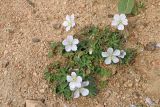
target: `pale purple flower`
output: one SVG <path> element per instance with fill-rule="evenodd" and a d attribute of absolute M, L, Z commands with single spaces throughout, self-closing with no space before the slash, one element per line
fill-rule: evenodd
<path fill-rule="evenodd" d="M 72 35 L 71 35 L 67 36 L 67 38 L 61 43 L 65 46 L 65 50 L 68 52 L 72 51 L 76 51 L 77 49 L 77 45 L 79 42 L 79 40 L 78 39 L 74 39 Z"/>
<path fill-rule="evenodd" d="M 80 93 L 82 96 L 86 96 L 89 95 L 89 90 L 87 88 L 83 88 L 89 85 L 89 81 L 86 81 L 81 83 L 81 87 L 80 88 L 76 88 L 74 91 L 74 96 L 72 97 L 76 98 L 80 97 Z"/>
<path fill-rule="evenodd" d="M 119 62 L 119 58 L 118 57 L 120 54 L 120 50 L 116 49 L 114 52 L 113 48 L 108 48 L 107 52 L 102 52 L 102 57 L 106 57 L 105 62 L 105 64 L 111 64 L 113 62 L 114 63 L 118 63 Z"/>
<path fill-rule="evenodd" d="M 121 54 L 117 57 L 124 58 L 126 56 L 126 52 L 123 50 L 121 50 L 120 53 Z"/>
<path fill-rule="evenodd" d="M 122 14 L 118 15 L 120 14 L 115 14 L 111 25 L 117 27 L 118 30 L 124 30 L 124 25 L 128 25 L 128 21 L 125 14 Z"/>
<path fill-rule="evenodd" d="M 74 15 L 73 13 L 70 17 L 69 15 L 66 16 L 66 20 L 63 22 L 63 26 L 66 27 L 66 31 L 68 31 L 75 26 Z"/>
<path fill-rule="evenodd" d="M 82 77 L 80 76 L 76 76 L 78 75 L 74 72 L 72 72 L 70 77 L 70 75 L 67 75 L 66 80 L 67 78 L 67 82 L 69 82 L 70 91 L 71 90 L 75 90 L 76 88 L 80 88 L 81 87 Z"/>

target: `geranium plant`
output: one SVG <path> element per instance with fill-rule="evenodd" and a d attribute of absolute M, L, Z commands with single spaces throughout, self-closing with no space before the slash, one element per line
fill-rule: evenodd
<path fill-rule="evenodd" d="M 130 62 L 134 60 L 135 51 L 129 51 L 133 49 L 125 49 L 124 44 L 125 44 L 123 35 L 122 35 L 118 32 L 113 32 L 108 28 L 110 27 L 106 27 L 103 29 L 99 29 L 98 27 L 90 26 L 92 27 L 87 27 L 76 33 L 72 36 L 67 36 L 66 38 L 59 42 L 50 42 L 51 50 L 49 53 L 52 56 L 49 56 L 55 58 L 60 55 L 60 59 L 55 61 L 47 66 L 45 73 L 45 77 L 53 87 L 54 84 L 53 90 L 58 94 L 62 95 L 67 99 L 75 98 L 79 98 L 81 94 L 84 98 L 84 96 L 93 96 L 97 94 L 102 88 L 102 87 L 105 88 L 103 84 L 107 85 L 108 80 L 112 75 L 112 69 L 109 69 L 106 64 L 117 64 L 117 67 L 122 64 L 130 64 Z M 100 77 L 105 77 L 106 79 L 104 80 Z M 105 56 L 106 60 L 103 58 Z M 107 50 L 107 52 L 104 51 Z"/>

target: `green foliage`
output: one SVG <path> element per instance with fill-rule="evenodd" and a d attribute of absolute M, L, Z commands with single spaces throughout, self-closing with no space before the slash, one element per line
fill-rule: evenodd
<path fill-rule="evenodd" d="M 53 57 L 53 52 L 51 51 L 48 52 L 48 57 L 51 58 Z"/>
<path fill-rule="evenodd" d="M 122 64 L 127 64 L 128 65 L 134 62 L 134 59 L 136 55 L 137 54 L 135 49 L 127 49 L 126 51 L 126 55 L 121 61 Z"/>
<path fill-rule="evenodd" d="M 135 0 L 120 0 L 118 7 L 118 9 L 119 13 L 130 14 L 131 14 L 133 8 L 135 4 Z"/>
<path fill-rule="evenodd" d="M 138 8 L 142 8 L 141 9 L 145 8 L 145 3 L 142 1 L 141 0 L 138 4 Z"/>
<path fill-rule="evenodd" d="M 100 67 L 95 67 L 94 71 L 95 69 L 95 73 L 96 71 L 99 75 L 100 73 L 100 76 L 105 77 L 103 76 L 107 77 L 110 77 L 112 75 L 111 71 L 108 70 Z"/>
<path fill-rule="evenodd" d="M 141 2 L 136 2 L 132 10 L 131 14 L 134 15 L 138 15 L 140 12 L 140 10 L 145 8 L 145 5 L 143 1 L 139 1 Z"/>
<path fill-rule="evenodd" d="M 50 44 L 51 50 L 48 55 L 49 57 L 53 57 L 53 58 L 58 55 L 60 55 L 65 61 L 60 60 L 61 62 L 56 61 L 47 66 L 47 68 L 45 71 L 45 79 L 49 81 L 53 86 L 54 83 L 53 91 L 54 91 L 58 94 L 62 95 L 68 100 L 72 98 L 72 92 L 69 88 L 68 83 L 66 80 L 66 76 L 76 69 L 76 74 L 82 77 L 84 79 L 82 80 L 87 80 L 90 82 L 89 86 L 85 87 L 89 89 L 89 94 L 90 96 L 94 96 L 98 93 L 97 84 L 94 80 L 99 80 L 98 77 L 100 76 L 101 77 L 108 78 L 112 76 L 112 74 L 110 70 L 106 69 L 106 67 L 102 66 L 101 63 L 103 60 L 101 54 L 102 51 L 106 51 L 108 49 L 107 48 L 111 47 L 115 49 L 119 49 L 123 48 L 125 38 L 118 32 L 112 32 L 107 26 L 103 29 L 98 29 L 100 28 L 94 26 L 83 29 L 82 31 L 81 31 L 75 34 L 76 38 L 80 38 L 80 43 L 78 44 L 78 48 L 76 52 L 66 52 L 61 42 L 55 43 L 57 42 L 51 42 Z M 127 54 L 125 58 L 121 60 L 121 63 L 128 64 L 133 60 L 134 56 L 134 55 L 133 51 L 129 50 L 127 50 Z M 98 83 L 99 89 L 105 88 L 107 85 L 107 81 L 101 81 Z M 92 50 L 92 52 L 91 53 L 88 51 Z M 96 76 L 98 73 L 99 76 Z"/>
<path fill-rule="evenodd" d="M 120 33 L 114 32 L 113 32 L 109 34 L 107 39 L 108 47 L 111 47 L 115 49 L 120 49 L 123 41 L 120 35 L 118 34 Z"/>
<path fill-rule="evenodd" d="M 102 89 L 106 88 L 108 82 L 106 81 L 99 81 L 99 89 Z"/>

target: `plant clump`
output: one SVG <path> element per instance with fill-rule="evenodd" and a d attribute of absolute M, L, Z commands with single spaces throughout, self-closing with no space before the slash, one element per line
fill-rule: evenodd
<path fill-rule="evenodd" d="M 124 47 L 125 41 L 123 36 L 119 32 L 115 31 L 114 32 L 109 29 L 109 27 L 105 27 L 104 29 L 100 29 L 97 27 L 93 26 L 81 30 L 81 31 L 76 33 L 73 39 L 73 36 L 68 36 L 64 41 L 60 42 L 51 42 L 50 44 L 51 50 L 48 54 L 50 58 L 54 58 L 58 56 L 62 57 L 58 60 L 60 61 L 55 61 L 47 66 L 45 73 L 45 77 L 53 87 L 54 84 L 53 90 L 58 94 L 59 94 L 63 95 L 66 99 L 77 98 L 81 95 L 84 96 L 94 96 L 100 91 L 102 87 L 106 87 L 103 85 L 107 85 L 108 79 L 106 80 L 102 80 L 98 77 L 104 77 L 109 78 L 113 75 L 111 69 L 107 68 L 107 64 L 115 64 L 119 62 L 121 64 L 130 64 L 134 59 L 135 55 L 134 51 L 131 50 L 133 49 L 124 49 Z M 106 59 L 102 58 L 106 56 Z M 63 62 L 61 58 L 65 60 Z M 99 81 L 99 83 L 96 82 Z"/>

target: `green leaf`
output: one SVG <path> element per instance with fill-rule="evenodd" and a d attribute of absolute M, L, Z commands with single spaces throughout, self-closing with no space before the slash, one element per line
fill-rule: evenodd
<path fill-rule="evenodd" d="M 133 8 L 135 4 L 135 0 L 120 0 L 118 7 L 119 14 L 120 13 L 129 14 L 131 13 Z"/>
<path fill-rule="evenodd" d="M 46 70 L 44 74 L 46 76 L 44 76 L 46 80 L 50 82 L 54 82 L 55 80 L 55 75 L 51 73 Z"/>
<path fill-rule="evenodd" d="M 58 43 L 52 42 L 51 41 L 50 46 L 53 50 L 54 49 L 56 48 L 57 44 Z"/>
<path fill-rule="evenodd" d="M 95 67 L 95 72 L 99 74 L 103 77 L 109 77 L 113 74 L 108 70 L 100 67 Z"/>
<path fill-rule="evenodd" d="M 51 58 L 53 57 L 53 52 L 51 51 L 48 52 L 48 57 Z"/>

